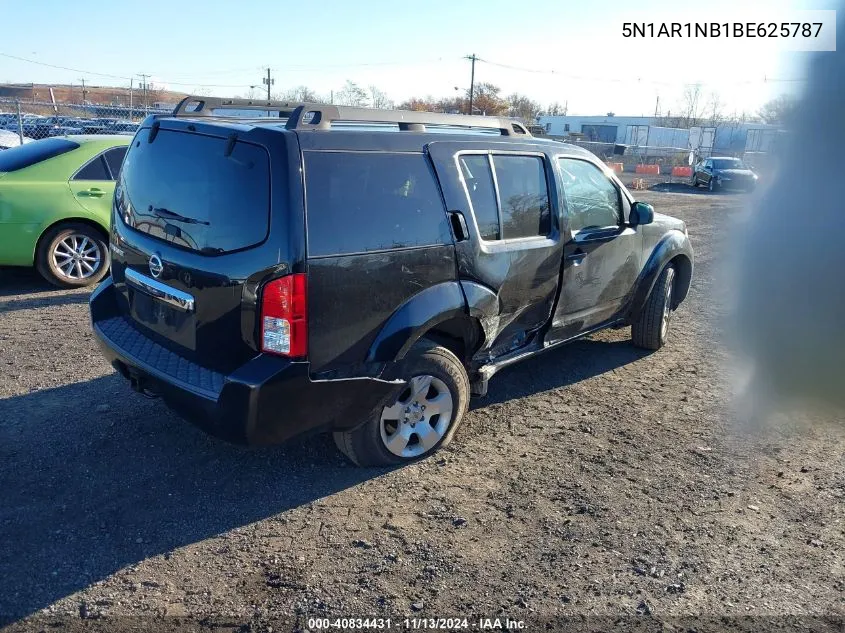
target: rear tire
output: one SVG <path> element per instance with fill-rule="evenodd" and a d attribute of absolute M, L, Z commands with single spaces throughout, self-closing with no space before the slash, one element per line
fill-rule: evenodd
<path fill-rule="evenodd" d="M 650 294 L 645 306 L 632 326 L 632 341 L 635 346 L 646 349 L 657 350 L 664 346 L 668 339 L 669 322 L 672 310 L 672 297 L 674 288 L 675 272 L 674 268 L 670 263 L 661 273 Z"/>
<path fill-rule="evenodd" d="M 36 269 L 47 281 L 56 286 L 64 288 L 76 288 L 96 284 L 107 274 L 110 265 L 108 246 L 103 235 L 91 226 L 79 223 L 62 223 L 48 230 L 41 238 L 36 255 Z"/>
<path fill-rule="evenodd" d="M 461 362 L 452 352 L 429 341 L 423 341 L 412 349 L 404 360 L 400 362 L 395 375 L 408 381 L 408 385 L 394 400 L 370 415 L 369 419 L 355 429 L 333 433 L 338 449 L 358 466 L 383 466 L 407 463 L 426 457 L 450 443 L 468 408 L 470 393 L 469 379 Z"/>

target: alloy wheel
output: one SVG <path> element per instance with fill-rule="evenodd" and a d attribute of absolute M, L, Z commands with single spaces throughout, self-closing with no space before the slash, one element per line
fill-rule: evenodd
<path fill-rule="evenodd" d="M 661 324 L 661 332 L 660 330 L 661 339 L 665 339 L 668 331 L 669 322 L 671 311 L 671 305 L 673 288 L 674 274 L 674 269 L 670 267 L 667 271 L 667 284 Z"/>
<path fill-rule="evenodd" d="M 71 280 L 79 280 L 88 278 L 97 273 L 102 265 L 102 254 L 97 244 L 87 236 L 77 233 L 73 233 L 65 237 L 56 243 L 51 254 L 53 266 L 63 276 Z"/>
<path fill-rule="evenodd" d="M 447 386 L 442 380 L 430 375 L 421 375 L 411 379 L 407 387 L 392 405 L 383 408 L 380 423 L 380 434 L 385 447 L 395 455 L 407 458 L 418 457 L 428 452 L 437 445 L 449 429 L 453 416 L 453 398 Z"/>

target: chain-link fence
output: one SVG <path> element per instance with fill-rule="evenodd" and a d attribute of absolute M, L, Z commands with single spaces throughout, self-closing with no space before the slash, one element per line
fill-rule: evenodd
<path fill-rule="evenodd" d="M 88 134 L 134 134 L 140 122 L 148 113 L 169 113 L 173 107 L 165 108 L 98 104 L 94 103 L 58 103 L 39 101 L 28 101 L 0 98 L 0 150 L 37 140 L 57 136 Z"/>

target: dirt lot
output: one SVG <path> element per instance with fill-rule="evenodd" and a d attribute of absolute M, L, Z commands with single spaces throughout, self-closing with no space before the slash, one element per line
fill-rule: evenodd
<path fill-rule="evenodd" d="M 160 403 L 136 396 L 97 354 L 87 325 L 87 292 L 55 292 L 31 274 L 4 272 L 0 281 L 0 624 L 31 617 L 13 629 L 84 617 L 142 615 L 147 626 L 190 620 L 211 628 L 221 615 L 231 627 L 248 622 L 247 630 L 306 628 L 306 615 L 363 616 L 507 617 L 549 627 L 551 616 L 630 616 L 757 616 L 761 627 L 774 629 L 780 615 L 845 614 L 845 459 L 845 427 L 783 428 L 752 437 L 732 422 L 727 354 L 717 336 L 724 301 L 718 263 L 726 234 L 745 196 L 650 191 L 638 196 L 686 220 L 698 256 L 691 295 L 674 317 L 669 347 L 649 355 L 629 345 L 629 329 L 604 333 L 498 374 L 485 398 L 476 401 L 454 446 L 430 460 L 395 470 L 351 468 L 322 435 L 264 451 L 237 448 L 209 438 L 170 414 Z"/>

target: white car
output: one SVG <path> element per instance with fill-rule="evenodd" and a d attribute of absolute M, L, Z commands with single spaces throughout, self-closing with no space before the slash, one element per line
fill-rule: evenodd
<path fill-rule="evenodd" d="M 21 145 L 21 141 L 18 133 L 0 129 L 0 151 Z M 23 144 L 28 143 L 34 140 L 28 137 L 23 137 Z"/>

